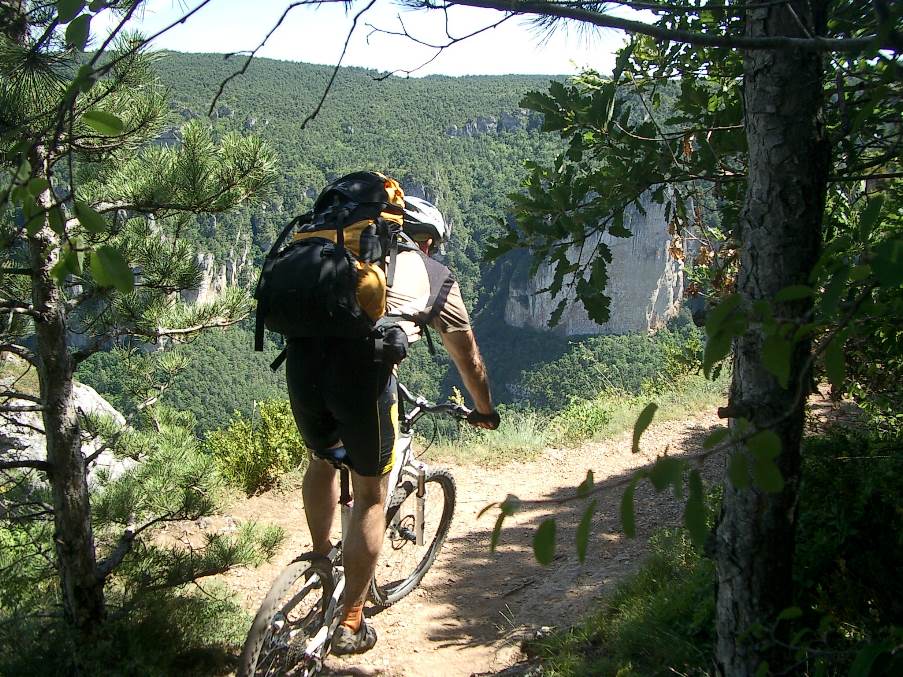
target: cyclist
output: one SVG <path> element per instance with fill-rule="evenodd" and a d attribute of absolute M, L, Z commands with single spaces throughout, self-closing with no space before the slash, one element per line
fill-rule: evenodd
<path fill-rule="evenodd" d="M 380 551 L 385 529 L 383 508 L 398 430 L 397 387 L 392 367 L 375 362 L 372 342 L 363 347 L 360 339 L 293 339 L 288 343 L 286 379 L 294 417 L 307 447 L 315 452 L 345 448 L 355 502 L 343 545 L 343 562 L 345 569 L 344 614 L 331 643 L 334 654 L 362 653 L 374 647 L 377 637 L 374 628 L 363 620 L 363 607 Z M 449 225 L 436 207 L 424 199 L 405 198 L 404 231 L 418 246 L 401 249 L 396 258 L 394 280 L 387 292 L 387 314 L 404 313 L 406 317 L 415 315 L 438 332 L 476 406 L 468 422 L 480 428 L 495 429 L 500 421 L 493 405 L 487 375 L 458 286 L 448 268 L 431 257 L 449 237 Z M 332 547 L 329 537 L 339 493 L 334 465 L 312 454 L 303 482 L 303 501 L 315 552 L 326 555 Z M 411 344 L 423 333 L 415 322 L 398 322 Z"/>

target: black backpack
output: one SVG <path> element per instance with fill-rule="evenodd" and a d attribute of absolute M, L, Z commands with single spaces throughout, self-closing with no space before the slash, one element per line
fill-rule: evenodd
<path fill-rule="evenodd" d="M 312 337 L 373 338 L 381 348 L 392 325 L 391 342 L 399 342 L 404 333 L 393 322 L 380 325 L 381 312 L 375 311 L 373 318 L 362 306 L 358 297 L 362 276 L 367 275 L 377 295 L 382 284 L 383 312 L 385 301 L 385 287 L 391 286 L 399 246 L 408 247 L 402 240 L 403 193 L 395 180 L 375 172 L 357 172 L 339 178 L 325 187 L 315 202 L 313 211 L 295 218 L 283 229 L 266 257 L 254 296 L 257 301 L 255 336 L 255 351 L 263 351 L 264 328 L 289 338 Z M 400 361 L 406 352 L 406 337 L 403 345 L 378 358 Z M 290 245 L 281 248 L 287 237 L 295 228 L 299 229 Z M 278 369 L 285 357 L 284 350 L 271 367 Z"/>

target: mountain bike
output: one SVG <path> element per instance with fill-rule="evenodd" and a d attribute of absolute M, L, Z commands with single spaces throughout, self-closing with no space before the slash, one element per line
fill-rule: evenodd
<path fill-rule="evenodd" d="M 385 510 L 387 538 L 370 589 L 370 600 L 378 607 L 387 608 L 414 590 L 432 565 L 448 533 L 455 506 L 456 493 L 454 479 L 448 471 L 431 467 L 415 456 L 412 445 L 413 426 L 422 416 L 441 413 L 463 421 L 472 411 L 462 405 L 451 403 L 433 404 L 399 384 L 400 433 L 396 448 L 396 461 L 390 474 Z M 237 674 L 241 677 L 287 675 L 295 677 L 307 677 L 318 674 L 330 650 L 331 638 L 340 621 L 345 582 L 340 540 L 326 556 L 313 553 L 302 554 L 290 563 L 276 579 L 257 612 L 244 645 Z M 348 468 L 344 461 L 344 449 L 328 458 L 340 471 L 341 528 L 344 537 L 352 506 Z M 410 412 L 403 411 L 411 404 Z"/>

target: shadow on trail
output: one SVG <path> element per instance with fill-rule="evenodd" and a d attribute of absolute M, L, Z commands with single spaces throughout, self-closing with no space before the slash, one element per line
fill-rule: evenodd
<path fill-rule="evenodd" d="M 665 445 L 644 442 L 642 457 L 631 456 L 628 443 L 617 448 L 610 443 L 589 445 L 582 450 L 559 450 L 546 455 L 549 492 L 538 496 L 535 487 L 544 479 L 527 475 L 538 464 L 510 465 L 503 484 L 497 478 L 489 487 L 480 483 L 490 472 L 464 467 L 454 469 L 458 485 L 458 505 L 451 533 L 437 562 L 422 584 L 422 607 L 435 612 L 426 629 L 429 640 L 439 647 L 518 645 L 531 628 L 575 625 L 614 584 L 638 566 L 646 550 L 646 541 L 657 527 L 680 525 L 684 506 L 668 490 L 658 495 L 647 481 L 638 484 L 635 495 L 636 539 L 627 539 L 621 531 L 619 509 L 624 486 L 602 491 L 587 499 L 555 503 L 573 496 L 587 469 L 593 469 L 597 486 L 629 479 L 639 467 L 665 452 Z M 496 553 L 490 553 L 491 534 L 498 511 L 494 508 L 477 520 L 476 515 L 489 501 L 472 501 L 475 485 L 491 501 L 501 501 L 509 492 L 523 499 L 545 499 L 553 502 L 521 510 L 505 521 Z M 548 517 L 556 520 L 556 555 L 547 568 L 536 562 L 531 545 L 536 527 Z M 683 428 L 670 436 L 668 453 L 678 457 L 698 452 L 711 426 Z M 591 499 L 596 501 L 586 559 L 580 564 L 576 551 L 576 529 Z M 582 472 L 567 477 L 556 471 L 565 455 L 587 452 Z M 723 472 L 723 459 L 711 458 L 702 470 L 708 481 L 718 480 Z M 567 461 L 572 470 L 575 464 L 572 457 Z"/>

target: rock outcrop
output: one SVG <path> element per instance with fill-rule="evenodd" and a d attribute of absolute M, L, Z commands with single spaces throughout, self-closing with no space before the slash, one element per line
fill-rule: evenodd
<path fill-rule="evenodd" d="M 647 332 L 662 326 L 680 311 L 684 285 L 683 262 L 669 254 L 673 238 L 668 232 L 664 205 L 647 200 L 643 204 L 646 214 L 630 208 L 625 215 L 624 225 L 632 231 L 633 237 L 619 238 L 606 234 L 596 236 L 587 242 L 583 252 L 592 252 L 600 239 L 611 248 L 613 261 L 608 267 L 609 282 L 605 293 L 611 297 L 610 320 L 601 326 L 592 321 L 568 284 L 574 276 L 566 277 L 561 294 L 553 298 L 550 293 L 539 291 L 550 286 L 554 275 L 554 266 L 543 264 L 532 278 L 527 274 L 528 262 L 519 263 L 519 270 L 512 278 L 504 313 L 505 322 L 512 326 L 547 330 L 549 320 L 563 294 L 568 297 L 568 305 L 554 331 L 569 335 L 624 334 L 634 332 Z M 572 261 L 576 259 L 578 252 L 575 248 L 571 253 Z M 580 263 L 588 263 L 586 254 Z"/>
<path fill-rule="evenodd" d="M 462 126 L 452 125 L 446 129 L 446 135 L 453 137 L 472 137 L 484 134 L 496 134 L 504 132 L 513 132 L 519 130 L 531 130 L 538 129 L 542 123 L 542 115 L 525 109 L 521 108 L 514 111 L 502 111 L 496 116 L 478 116 L 472 120 L 468 120 Z"/>
<path fill-rule="evenodd" d="M 7 413 L 0 421 L 0 458 L 7 460 L 46 460 L 45 438 L 41 431 L 43 427 L 40 412 L 26 412 Z M 107 401 L 89 386 L 79 383 L 74 383 L 75 405 L 77 410 L 86 415 L 98 415 L 110 417 L 120 426 L 125 425 L 125 418 Z M 107 477 L 114 479 L 135 465 L 136 461 L 129 459 L 117 459 L 111 450 L 105 450 L 91 464 L 88 470 L 89 484 L 94 482 L 99 472 L 103 471 Z M 100 448 L 103 440 L 86 436 L 83 441 L 82 452 L 85 457 L 89 457 Z M 11 399 L 9 405 L 27 405 L 32 404 L 23 400 Z M 1 391 L 10 383 L 0 384 Z"/>
<path fill-rule="evenodd" d="M 181 297 L 184 302 L 191 304 L 202 304 L 211 300 L 228 288 L 239 286 L 244 282 L 242 275 L 251 267 L 250 244 L 246 242 L 243 245 L 230 249 L 224 261 L 219 264 L 212 253 L 199 253 L 197 257 L 199 267 L 201 271 L 201 281 L 197 288 L 182 291 Z"/>

